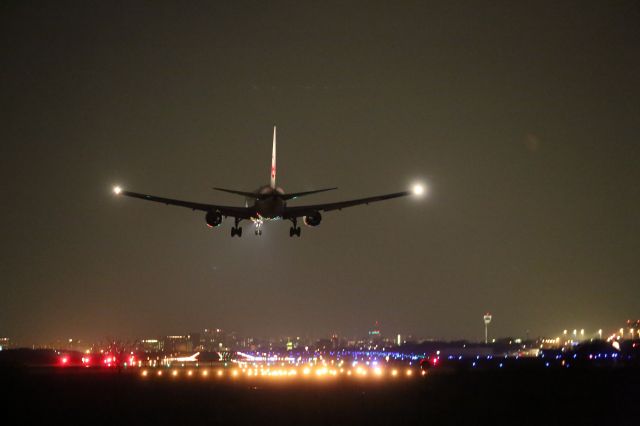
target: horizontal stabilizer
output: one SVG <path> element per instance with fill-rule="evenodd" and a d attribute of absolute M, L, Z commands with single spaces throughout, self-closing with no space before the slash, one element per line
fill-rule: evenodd
<path fill-rule="evenodd" d="M 224 192 L 230 193 L 247 197 L 252 198 L 260 198 L 259 194 L 258 194 L 254 192 L 242 191 L 227 189 L 214 187 L 213 189 L 216 190 Z"/>
<path fill-rule="evenodd" d="M 303 192 L 291 193 L 283 195 L 284 200 L 289 200 L 304 196 L 318 193 L 337 189 L 337 187 L 332 187 L 334 188 L 328 188 L 322 189 Z"/>

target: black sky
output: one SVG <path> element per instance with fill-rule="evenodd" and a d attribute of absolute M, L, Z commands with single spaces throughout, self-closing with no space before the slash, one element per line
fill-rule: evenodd
<path fill-rule="evenodd" d="M 566 2 L 311 2 L 51 2 L 7 1 L 0 2 L 1 195 L 0 332 L 25 343 L 70 337 L 145 336 L 219 327 L 255 335 L 363 334 L 378 319 L 386 333 L 413 333 L 423 337 L 480 339 L 483 312 L 492 311 L 496 335 L 554 335 L 564 328 L 610 329 L 639 314 L 639 259 L 640 7 L 636 1 Z M 212 185 L 250 190 L 268 182 L 272 124 L 278 124 L 278 180 L 288 192 L 337 185 L 341 190 L 305 200 L 328 201 L 402 190 L 418 179 L 430 182 L 431 196 L 422 202 L 403 199 L 326 214 L 319 229 L 304 228 L 302 238 L 290 240 L 286 223 L 268 224 L 261 239 L 248 232 L 241 240 L 229 238 L 229 222 L 213 231 L 206 228 L 203 213 L 115 197 L 109 191 L 115 182 L 132 190 L 197 201 L 243 204 L 237 197 L 211 191 Z"/>

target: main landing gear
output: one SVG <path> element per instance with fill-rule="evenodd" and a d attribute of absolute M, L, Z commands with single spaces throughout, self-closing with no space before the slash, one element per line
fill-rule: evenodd
<path fill-rule="evenodd" d="M 242 227 L 238 226 L 240 222 L 240 220 L 239 218 L 235 218 L 235 226 L 231 228 L 231 237 L 233 237 L 237 235 L 240 238 L 242 235 Z"/>
<path fill-rule="evenodd" d="M 295 218 L 293 219 L 292 220 L 293 225 L 290 229 L 290 237 L 292 237 L 295 235 L 299 237 L 300 237 L 301 233 L 301 228 L 297 226 L 297 219 Z"/>

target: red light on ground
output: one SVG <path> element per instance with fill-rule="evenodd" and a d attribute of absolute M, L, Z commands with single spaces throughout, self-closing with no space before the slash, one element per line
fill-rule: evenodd
<path fill-rule="evenodd" d="M 62 365 L 67 365 L 69 361 L 69 358 L 65 356 L 61 357 L 60 361 Z"/>
<path fill-rule="evenodd" d="M 438 362 L 438 359 L 437 358 L 433 358 L 432 362 L 433 366 L 436 366 Z"/>
<path fill-rule="evenodd" d="M 103 358 L 103 362 L 104 366 L 109 367 L 110 367 L 117 362 L 115 356 L 107 355 L 109 356 L 107 356 Z"/>

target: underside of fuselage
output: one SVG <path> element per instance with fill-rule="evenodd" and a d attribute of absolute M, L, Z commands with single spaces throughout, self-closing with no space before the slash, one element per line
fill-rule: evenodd
<path fill-rule="evenodd" d="M 282 218 L 286 205 L 286 201 L 282 198 L 286 194 L 282 188 L 273 188 L 269 186 L 264 186 L 255 191 L 257 196 L 254 198 L 247 198 L 247 204 L 253 207 L 255 213 L 255 217 L 250 218 L 254 221 L 273 220 L 277 220 Z"/>

